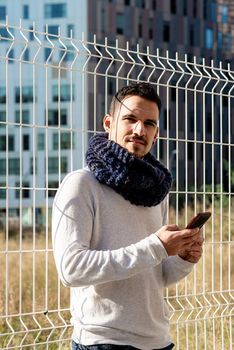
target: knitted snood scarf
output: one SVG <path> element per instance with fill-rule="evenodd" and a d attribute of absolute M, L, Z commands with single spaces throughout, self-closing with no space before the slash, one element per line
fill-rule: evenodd
<path fill-rule="evenodd" d="M 154 156 L 149 153 L 142 158 L 138 158 L 115 142 L 108 139 L 108 133 L 100 133 L 95 135 L 91 138 L 88 150 L 86 154 L 86 161 L 89 168 L 99 182 L 110 187 L 120 194 L 127 200 L 136 205 L 142 205 L 148 207 L 154 206 L 160 203 L 165 197 L 169 191 L 172 183 L 172 178 L 170 173 Z"/>

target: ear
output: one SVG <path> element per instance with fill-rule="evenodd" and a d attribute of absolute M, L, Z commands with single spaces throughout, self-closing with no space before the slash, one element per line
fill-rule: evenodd
<path fill-rule="evenodd" d="M 112 117 L 108 114 L 106 114 L 103 119 L 103 127 L 106 132 L 110 133 L 112 122 Z"/>

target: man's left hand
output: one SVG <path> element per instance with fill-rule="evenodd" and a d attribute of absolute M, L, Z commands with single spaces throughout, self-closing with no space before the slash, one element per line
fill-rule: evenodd
<path fill-rule="evenodd" d="M 183 259 L 192 263 L 197 263 L 200 259 L 202 255 L 203 250 L 202 247 L 204 240 L 202 237 L 198 237 L 200 238 L 198 239 L 192 244 L 190 249 L 181 254 L 178 255 Z"/>

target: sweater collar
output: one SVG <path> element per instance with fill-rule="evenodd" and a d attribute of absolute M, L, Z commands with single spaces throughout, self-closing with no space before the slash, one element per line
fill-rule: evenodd
<path fill-rule="evenodd" d="M 88 150 L 86 154 L 86 161 L 89 168 L 99 182 L 105 184 L 113 189 L 127 200 L 136 205 L 141 205 L 149 207 L 157 205 L 163 200 L 170 190 L 172 179 L 170 172 L 166 169 L 164 165 L 156 159 L 153 155 L 149 153 L 144 156 L 144 158 L 138 158 L 115 142 L 111 140 L 108 140 L 108 133 L 98 133 L 91 138 Z"/>

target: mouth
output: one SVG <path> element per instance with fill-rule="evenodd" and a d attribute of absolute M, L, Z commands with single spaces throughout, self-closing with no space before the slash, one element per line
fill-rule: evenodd
<path fill-rule="evenodd" d="M 130 140 L 129 138 L 129 142 L 134 143 L 132 144 L 140 145 L 138 144 L 143 145 L 144 145 L 145 147 L 146 143 L 144 140 L 137 138 L 131 138 Z"/>

